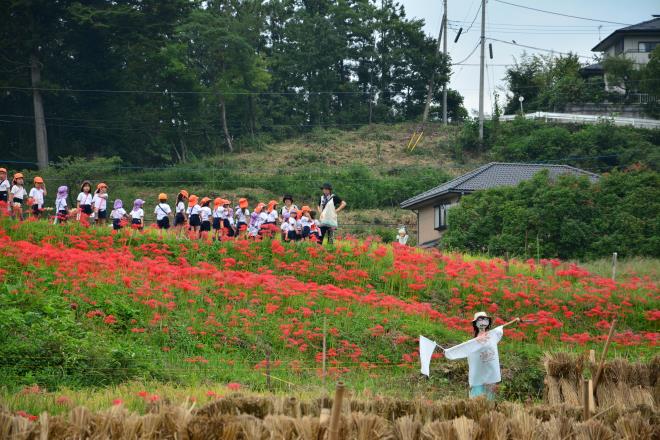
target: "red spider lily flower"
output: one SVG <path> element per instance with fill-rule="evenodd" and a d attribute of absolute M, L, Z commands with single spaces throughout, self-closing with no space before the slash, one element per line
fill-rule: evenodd
<path fill-rule="evenodd" d="M 233 391 L 239 391 L 242 387 L 240 383 L 231 382 L 226 385 L 226 387 L 229 389 Z"/>
<path fill-rule="evenodd" d="M 124 401 L 121 399 L 117 398 L 112 401 L 112 405 L 115 406 L 123 405 Z"/>

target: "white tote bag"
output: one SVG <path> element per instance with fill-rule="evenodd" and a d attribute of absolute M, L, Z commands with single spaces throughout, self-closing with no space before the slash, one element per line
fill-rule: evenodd
<path fill-rule="evenodd" d="M 337 215 L 334 204 L 334 198 L 331 198 L 327 203 L 324 208 L 321 214 L 319 219 L 321 226 L 337 228 L 338 224 L 337 219 Z"/>

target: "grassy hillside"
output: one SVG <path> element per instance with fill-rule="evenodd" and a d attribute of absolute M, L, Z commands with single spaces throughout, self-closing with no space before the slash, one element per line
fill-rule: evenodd
<path fill-rule="evenodd" d="M 129 231 L 114 235 L 106 230 L 82 229 L 73 224 L 60 227 L 34 221 L 17 224 L 0 219 L 0 341 L 0 386 L 5 388 L 3 400 L 17 409 L 44 410 L 53 404 L 53 398 L 44 399 L 35 384 L 47 389 L 125 386 L 88 394 L 103 404 L 122 390 L 131 396 L 144 390 L 158 394 L 159 383 L 188 390 L 218 390 L 218 385 L 253 390 L 266 390 L 265 369 L 269 357 L 273 390 L 307 392 L 322 389 L 321 362 L 323 327 L 327 324 L 328 356 L 328 384 L 340 378 L 359 392 L 411 396 L 464 396 L 466 385 L 466 363 L 434 359 L 431 380 L 420 379 L 417 355 L 417 335 L 423 334 L 448 347 L 470 337 L 470 318 L 476 310 L 488 310 L 500 323 L 519 315 L 525 322 L 506 331 L 501 348 L 504 381 L 500 393 L 506 399 L 541 398 L 542 389 L 541 354 L 548 350 L 583 350 L 600 347 L 612 317 L 619 319 L 610 355 L 645 359 L 657 351 L 658 285 L 648 277 L 622 277 L 619 283 L 587 272 L 584 268 L 555 261 L 528 262 L 479 259 L 465 255 L 423 251 L 371 241 L 345 240 L 332 249 L 310 244 L 283 244 L 279 241 L 206 243 L 159 238 L 154 231 L 132 236 Z"/>

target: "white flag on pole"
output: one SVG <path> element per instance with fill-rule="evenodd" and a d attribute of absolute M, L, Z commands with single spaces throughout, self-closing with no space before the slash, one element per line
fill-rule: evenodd
<path fill-rule="evenodd" d="M 433 353 L 437 344 L 433 341 L 421 335 L 420 334 L 419 343 L 419 348 L 421 367 L 421 373 L 429 377 L 430 373 L 430 364 Z"/>

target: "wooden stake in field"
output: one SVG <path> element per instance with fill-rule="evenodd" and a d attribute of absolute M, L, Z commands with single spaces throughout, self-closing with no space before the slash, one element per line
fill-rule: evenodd
<path fill-rule="evenodd" d="M 613 335 L 616 322 L 616 319 L 614 319 L 611 324 L 609 332 L 601 357 L 597 371 L 596 375 L 593 381 L 593 390 L 594 394 L 596 393 L 602 374 L 603 367 L 612 337 Z"/>
<path fill-rule="evenodd" d="M 339 440 L 339 433 L 340 417 L 342 409 L 343 399 L 345 387 L 343 382 L 338 382 L 336 386 L 335 396 L 333 401 L 329 429 L 329 440 Z"/>
<path fill-rule="evenodd" d="M 612 264 L 612 280 L 615 280 L 616 276 L 616 270 L 618 254 L 619 253 L 615 252 L 613 253 Z"/>

